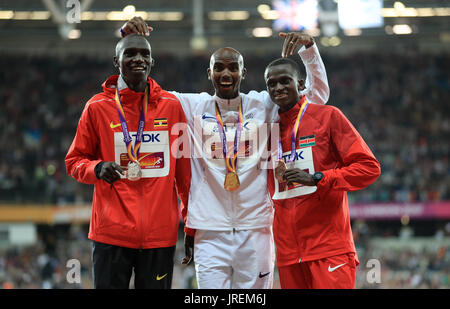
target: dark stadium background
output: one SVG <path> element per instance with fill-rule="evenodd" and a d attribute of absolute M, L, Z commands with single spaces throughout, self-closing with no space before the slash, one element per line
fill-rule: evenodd
<path fill-rule="evenodd" d="M 263 71 L 266 65 L 280 55 L 282 41 L 272 26 L 272 20 L 263 18 L 273 9 L 271 1 L 233 0 L 81 1 L 84 12 L 79 23 L 67 23 L 67 14 L 71 9 L 66 0 L 12 1 L 0 0 L 0 288 L 91 288 L 91 246 L 87 234 L 93 188 L 76 182 L 65 173 L 64 157 L 75 133 L 77 123 L 85 102 L 101 89 L 101 83 L 115 71 L 112 62 L 114 47 L 118 39 L 117 31 L 127 18 L 145 11 L 148 23 L 155 28 L 150 37 L 155 65 L 150 75 L 165 89 L 186 92 L 213 91 L 205 75 L 210 53 L 219 47 L 232 46 L 243 54 L 248 73 L 241 90 L 264 89 Z M 313 32 L 325 64 L 331 92 L 328 104 L 339 107 L 353 123 L 381 163 L 382 176 L 366 190 L 349 193 L 353 232 L 361 264 L 358 268 L 356 287 L 369 289 L 404 288 L 450 288 L 450 176 L 449 162 L 450 112 L 449 80 L 450 74 L 450 5 L 448 1 L 383 1 L 383 26 L 345 31 L 336 26 L 335 12 L 337 0 L 319 1 L 319 28 Z M 179 265 L 183 256 L 182 229 L 180 224 L 173 288 L 195 288 L 194 268 Z M 67 261 L 75 259 L 81 263 L 81 283 L 69 283 Z M 375 259 L 380 264 L 380 281 L 370 280 Z"/>

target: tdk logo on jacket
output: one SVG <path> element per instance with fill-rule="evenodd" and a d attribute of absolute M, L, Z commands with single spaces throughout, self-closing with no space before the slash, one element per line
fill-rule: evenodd
<path fill-rule="evenodd" d="M 145 143 L 159 143 L 161 142 L 160 137 L 160 133 L 150 133 L 152 134 L 147 133 L 143 133 L 142 142 Z M 133 139 L 133 141 L 136 139 L 137 135 L 136 133 L 131 135 Z"/>
<path fill-rule="evenodd" d="M 305 160 L 305 157 L 303 155 L 304 150 L 297 150 L 295 153 L 294 161 Z M 282 157 L 284 161 L 284 162 L 288 162 L 290 158 L 291 154 L 290 153 L 286 155 L 283 155 Z"/>

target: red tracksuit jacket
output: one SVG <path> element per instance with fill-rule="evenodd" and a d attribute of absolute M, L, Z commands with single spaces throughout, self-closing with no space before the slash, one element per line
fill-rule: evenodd
<path fill-rule="evenodd" d="M 308 193 L 316 187 L 297 186 L 291 187 L 289 191 L 275 181 L 272 170 L 269 171 L 269 189 L 272 196 L 282 199 L 274 199 L 275 209 L 273 230 L 277 251 L 277 266 L 282 267 L 302 261 L 309 261 L 351 252 L 356 253 L 352 233 L 346 192 L 363 189 L 376 180 L 380 173 L 380 165 L 367 145 L 356 130 L 340 110 L 335 107 L 328 105 L 309 104 L 301 122 L 296 140 L 297 146 L 295 164 L 300 168 L 307 171 L 311 174 L 318 171 L 323 172 L 324 176 L 319 183 L 315 192 Z M 291 148 L 291 135 L 303 98 L 290 110 L 280 114 L 280 135 L 282 140 L 283 156 L 286 160 Z M 279 192 L 275 196 L 276 184 Z"/>
<path fill-rule="evenodd" d="M 144 176 L 139 181 L 130 181 L 124 178 L 117 181 L 112 186 L 105 181 L 96 178 L 94 168 L 101 161 L 114 161 L 124 168 L 127 166 L 128 158 L 116 104 L 114 99 L 118 75 L 114 75 L 104 82 L 103 87 L 104 91 L 92 97 L 85 106 L 78 124 L 76 135 L 65 159 L 67 172 L 79 182 L 95 185 L 89 234 L 89 239 L 108 244 L 132 248 L 149 248 L 174 246 L 177 241 L 179 218 L 177 191 L 182 202 L 187 205 L 190 180 L 190 163 L 189 158 L 176 159 L 172 145 L 177 139 L 182 131 L 171 132 L 172 126 L 177 123 L 186 123 L 185 115 L 177 98 L 165 91 L 152 79 L 148 78 L 150 89 L 150 101 L 146 118 L 139 158 Z M 137 93 L 128 88 L 119 91 L 127 123 L 134 144 L 144 93 Z"/>

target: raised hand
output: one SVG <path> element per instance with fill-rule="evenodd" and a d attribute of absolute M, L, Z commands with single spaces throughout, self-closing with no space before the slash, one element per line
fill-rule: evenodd
<path fill-rule="evenodd" d="M 279 36 L 284 38 L 285 39 L 283 44 L 282 51 L 282 58 L 286 58 L 292 55 L 297 51 L 300 46 L 304 45 L 307 47 L 313 45 L 314 41 L 313 37 L 305 33 L 294 32 L 284 33 L 286 32 L 281 32 L 280 31 Z"/>
<path fill-rule="evenodd" d="M 147 23 L 139 16 L 135 16 L 124 24 L 121 28 L 121 33 L 123 38 L 124 37 L 132 33 L 139 34 L 137 35 L 149 36 L 151 31 L 153 31 L 153 28 L 147 25 Z"/>

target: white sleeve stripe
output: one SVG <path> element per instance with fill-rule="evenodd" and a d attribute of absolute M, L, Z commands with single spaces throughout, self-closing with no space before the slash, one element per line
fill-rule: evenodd
<path fill-rule="evenodd" d="M 75 174 L 77 170 L 81 165 L 85 164 L 85 162 L 84 162 L 82 163 L 81 163 L 77 166 L 76 167 L 71 176 L 74 177 Z"/>

